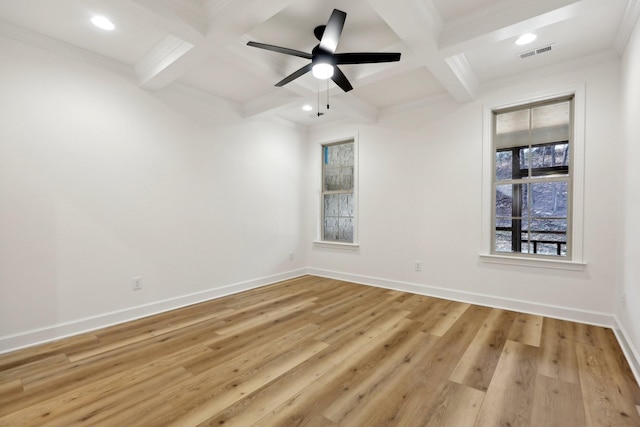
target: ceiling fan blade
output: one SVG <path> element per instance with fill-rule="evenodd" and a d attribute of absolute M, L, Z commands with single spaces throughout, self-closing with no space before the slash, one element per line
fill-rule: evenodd
<path fill-rule="evenodd" d="M 335 53 L 346 18 L 346 13 L 337 9 L 334 9 L 324 30 L 324 32 L 319 46 L 324 50 L 331 53 Z"/>
<path fill-rule="evenodd" d="M 285 54 L 299 57 L 311 60 L 312 59 L 312 55 L 308 53 L 292 49 L 272 45 L 250 41 L 246 44 L 249 46 L 267 50 Z"/>
<path fill-rule="evenodd" d="M 359 52 L 357 53 L 347 53 L 335 54 L 334 56 L 336 64 L 353 64 L 372 63 L 395 62 L 400 60 L 401 53 L 393 53 L 381 52 L 379 53 Z"/>
<path fill-rule="evenodd" d="M 310 71 L 311 71 L 313 64 L 308 64 L 286 77 L 275 85 L 275 86 L 280 87 L 294 80 Z"/>
<path fill-rule="evenodd" d="M 330 78 L 345 92 L 347 92 L 353 89 L 352 85 L 350 83 L 347 78 L 341 70 L 336 66 L 335 68 L 334 66 L 334 73 L 332 77 Z"/>

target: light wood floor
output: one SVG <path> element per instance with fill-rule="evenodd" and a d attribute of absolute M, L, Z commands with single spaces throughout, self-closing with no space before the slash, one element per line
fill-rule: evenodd
<path fill-rule="evenodd" d="M 308 276 L 49 344 L 0 356 L 0 426 L 62 426 L 85 425 L 122 426 L 367 426 L 595 426 L 640 426 L 640 392 L 612 332 L 608 329 Z"/>

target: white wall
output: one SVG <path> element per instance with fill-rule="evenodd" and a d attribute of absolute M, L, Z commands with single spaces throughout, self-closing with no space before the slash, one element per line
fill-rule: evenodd
<path fill-rule="evenodd" d="M 375 125 L 353 123 L 342 127 L 321 129 L 311 135 L 311 162 L 320 163 L 318 143 L 358 131 L 360 146 L 360 247 L 357 252 L 316 247 L 311 251 L 309 263 L 316 273 L 446 297 L 598 323 L 612 323 L 617 244 L 614 225 L 619 182 L 616 171 L 619 165 L 619 62 L 610 61 L 559 75 L 486 93 L 479 101 L 459 106 L 446 105 L 423 111 L 415 111 L 385 118 Z M 540 92 L 574 85 L 586 85 L 586 121 L 585 234 L 584 255 L 587 265 L 583 272 L 489 264 L 480 261 L 481 220 L 483 105 L 502 99 L 533 96 Z M 309 189 L 311 210 L 318 212 L 318 182 L 315 178 Z M 415 272 L 413 263 L 418 260 L 422 262 L 423 272 Z M 315 226 L 308 229 L 309 240 L 314 237 Z"/>
<path fill-rule="evenodd" d="M 639 224 L 640 216 L 640 141 L 640 77 L 640 23 L 636 23 L 635 29 L 627 46 L 622 62 L 622 106 L 623 175 L 621 190 L 623 199 L 620 212 L 621 232 L 621 243 L 622 251 L 620 281 L 616 299 L 618 303 L 616 309 L 616 315 L 630 346 L 629 351 L 634 353 L 636 375 L 640 377 L 640 228 Z M 626 303 L 622 304 L 622 292 L 626 297 Z"/>
<path fill-rule="evenodd" d="M 638 258 L 640 233 L 633 223 L 640 213 L 634 183 L 640 180 L 632 158 L 638 154 L 638 85 L 633 78 L 640 70 L 640 37 L 637 30 L 623 62 L 625 96 L 620 98 L 620 63 L 612 61 L 485 93 L 478 101 L 463 105 L 450 103 L 384 117 L 376 124 L 349 123 L 317 129 L 310 136 L 283 125 L 259 121 L 244 121 L 223 102 L 217 109 L 177 88 L 156 92 L 145 91 L 128 78 L 0 37 L 0 118 L 0 351 L 259 285 L 306 271 L 422 293 L 605 324 L 616 310 L 615 282 L 627 293 L 627 308 L 617 307 L 617 315 L 637 349 L 640 342 L 639 317 L 631 308 L 640 305 Z M 480 261 L 483 105 L 573 85 L 586 85 L 585 268 L 582 272 L 487 264 Z M 356 251 L 313 247 L 317 227 L 319 143 L 351 136 L 358 132 L 360 157 L 360 248 Z M 624 197 L 625 244 L 619 242 L 612 207 L 622 206 Z M 610 172 L 621 169 L 623 148 L 626 158 L 625 193 L 619 193 L 622 175 Z M 131 277 L 143 276 L 143 291 L 131 291 Z M 622 133 L 619 126 L 620 105 L 627 120 Z M 422 261 L 423 272 L 413 271 L 416 260 Z"/>
<path fill-rule="evenodd" d="M 300 241 L 301 219 L 300 209 L 306 156 L 306 133 L 282 125 L 263 122 L 244 122 L 229 108 L 213 108 L 175 89 L 157 93 L 140 89 L 135 81 L 68 58 L 0 37 L 0 231 L 0 351 L 118 321 L 294 275 L 304 264 L 305 253 Z M 132 292 L 133 276 L 142 276 L 143 290 Z M 289 252 L 294 252 L 296 260 L 289 261 Z"/>

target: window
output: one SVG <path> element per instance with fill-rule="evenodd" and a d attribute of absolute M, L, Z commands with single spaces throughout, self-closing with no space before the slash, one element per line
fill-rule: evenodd
<path fill-rule="evenodd" d="M 493 151 L 495 161 L 493 171 L 492 254 L 528 254 L 529 256 L 571 258 L 572 201 L 573 113 L 573 96 L 493 111 Z"/>
<path fill-rule="evenodd" d="M 355 144 L 353 140 L 322 145 L 322 160 L 321 223 L 321 240 L 325 242 L 334 242 L 351 244 L 355 243 Z"/>

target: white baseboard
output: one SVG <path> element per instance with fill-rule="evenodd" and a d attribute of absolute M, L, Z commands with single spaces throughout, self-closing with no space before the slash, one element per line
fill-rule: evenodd
<path fill-rule="evenodd" d="M 281 281 L 299 277 L 306 274 L 306 269 L 299 269 L 265 277 L 227 285 L 217 288 L 172 298 L 126 309 L 102 314 L 16 334 L 0 337 L 0 354 L 40 344 L 75 335 L 160 313 L 194 304 L 272 284 Z"/>
<path fill-rule="evenodd" d="M 640 384 L 640 352 L 634 346 L 627 332 L 623 325 L 616 316 L 615 319 L 615 325 L 613 330 L 625 356 L 635 377 L 637 383 Z"/>
<path fill-rule="evenodd" d="M 367 285 L 413 293 L 456 301 L 538 315 L 565 320 L 612 328 L 616 323 L 613 314 L 582 310 L 572 308 L 534 303 L 526 301 L 492 296 L 431 286 L 426 285 L 352 274 L 313 268 L 307 268 L 307 274 L 342 280 Z"/>
<path fill-rule="evenodd" d="M 0 354 L 44 343 L 164 312 L 186 306 L 257 288 L 308 274 L 356 283 L 475 304 L 590 324 L 612 328 L 630 365 L 636 379 L 640 384 L 640 356 L 629 340 L 628 335 L 616 317 L 610 314 L 580 310 L 564 307 L 537 304 L 525 301 L 491 296 L 419 284 L 313 268 L 303 268 L 296 270 L 228 285 L 217 288 L 103 314 L 16 334 L 0 337 Z"/>

